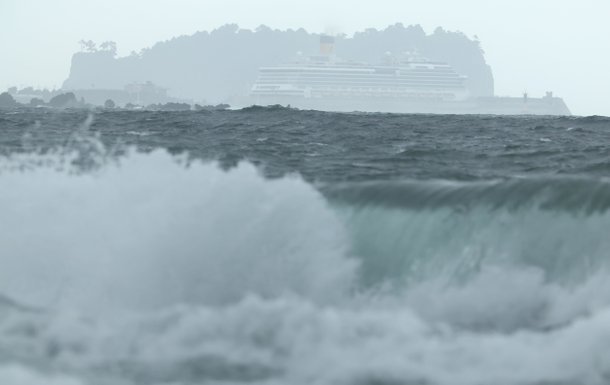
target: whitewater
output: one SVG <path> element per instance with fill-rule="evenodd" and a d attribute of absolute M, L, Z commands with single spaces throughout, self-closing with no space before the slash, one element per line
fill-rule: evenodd
<path fill-rule="evenodd" d="M 0 384 L 102 385 L 281 384 L 433 385 L 598 385 L 610 383 L 610 149 L 610 119 L 601 117 L 516 117 L 321 113 L 283 108 L 253 108 L 235 111 L 192 112 L 108 111 L 103 112 L 26 110 L 0 111 Z"/>

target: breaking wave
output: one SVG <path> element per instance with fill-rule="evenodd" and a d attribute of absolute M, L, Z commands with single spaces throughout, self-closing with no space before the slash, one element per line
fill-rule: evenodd
<path fill-rule="evenodd" d="M 346 243 L 343 227 L 319 193 L 297 177 L 274 181 L 263 180 L 253 166 L 244 163 L 227 174 L 214 164 L 190 163 L 184 159 L 176 159 L 161 150 L 146 154 L 134 153 L 89 172 L 78 172 L 71 165 L 78 156 L 66 157 L 58 163 L 51 154 L 41 159 L 29 154 L 12 158 L 11 163 L 39 165 L 24 172 L 13 166 L 0 175 L 0 201 L 4 202 L 1 209 L 0 242 L 5 252 L 0 273 L 0 292 L 43 307 L 54 306 L 59 302 L 98 309 L 107 305 L 112 309 L 139 306 L 151 308 L 185 302 L 221 304 L 237 300 L 249 292 L 270 298 L 286 292 L 328 300 L 342 294 L 356 263 L 343 258 Z"/>
<path fill-rule="evenodd" d="M 0 382 L 15 384 L 123 384 L 255 383 L 260 384 L 605 384 L 610 378 L 610 299 L 607 183 L 602 180 L 536 180 L 518 179 L 465 183 L 412 181 L 313 186 L 296 175 L 266 180 L 253 165 L 244 162 L 229 170 L 158 150 L 146 154 L 130 150 L 121 158 L 95 160 L 99 166 L 83 168 L 78 153 L 15 154 L 0 159 L 0 292 L 7 296 L 0 299 Z"/>

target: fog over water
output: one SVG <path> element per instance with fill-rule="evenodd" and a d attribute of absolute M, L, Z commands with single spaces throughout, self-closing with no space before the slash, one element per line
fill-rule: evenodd
<path fill-rule="evenodd" d="M 4 0 L 0 4 L 0 48 L 5 52 L 0 79 L 0 90 L 12 86 L 59 87 L 68 76 L 72 54 L 79 50 L 78 40 L 90 39 L 99 43 L 106 40 L 117 41 L 119 57 L 177 36 L 189 35 L 202 30 L 210 31 L 228 22 L 234 22 L 245 28 L 255 28 L 262 24 L 282 29 L 303 27 L 311 32 L 351 33 L 368 28 L 384 28 L 399 21 L 405 25 L 420 24 L 430 34 L 439 26 L 451 31 L 458 30 L 470 37 L 478 36 L 494 74 L 497 96 L 519 96 L 525 91 L 534 96 L 542 96 L 546 90 L 564 98 L 575 115 L 610 115 L 606 96 L 610 83 L 604 64 L 610 59 L 605 40 L 610 34 L 610 29 L 604 19 L 610 12 L 610 3 L 604 0 L 590 0 L 562 2 L 543 0 L 534 3 L 524 0 L 496 3 L 479 0 L 450 1 L 442 0 L 424 2 L 387 0 L 350 2 L 342 0 L 329 3 L 320 0 L 304 1 L 201 1 L 186 0 L 167 2 L 132 1 L 125 3 L 117 0 L 80 2 L 75 0 L 33 1 Z"/>

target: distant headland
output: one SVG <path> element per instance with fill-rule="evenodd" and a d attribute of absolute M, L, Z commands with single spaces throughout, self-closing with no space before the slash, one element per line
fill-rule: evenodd
<path fill-rule="evenodd" d="M 103 42 L 99 45 L 92 41 L 81 40 L 81 51 L 73 54 L 69 76 L 60 90 L 9 89 L 9 94 L 19 103 L 35 106 L 53 106 L 52 99 L 69 92 L 69 99 L 54 102 L 71 107 L 90 105 L 94 106 L 163 109 L 185 109 L 185 106 L 248 105 L 243 102 L 257 80 L 259 69 L 315 55 L 324 34 L 310 33 L 302 29 L 279 30 L 261 26 L 254 30 L 242 29 L 234 24 L 228 24 L 209 32 L 198 32 L 192 35 L 177 37 L 123 57 L 117 57 L 117 46 L 115 42 Z M 414 52 L 435 62 L 444 63 L 459 75 L 470 99 L 469 104 L 455 104 L 419 111 L 416 106 L 406 112 L 521 114 L 569 114 L 569 110 L 561 98 L 554 97 L 550 91 L 544 98 L 533 97 L 499 98 L 494 96 L 494 82 L 492 70 L 485 60 L 484 52 L 477 37 L 471 38 L 460 32 L 453 32 L 438 28 L 428 35 L 420 25 L 405 26 L 399 23 L 381 30 L 367 29 L 350 36 L 340 34 L 332 37 L 334 51 L 349 63 L 378 63 L 390 53 Z M 410 67 L 416 71 L 418 67 L 411 62 Z M 403 71 L 397 66 L 396 74 Z"/>
<path fill-rule="evenodd" d="M 256 78 L 259 67 L 276 64 L 292 59 L 298 51 L 307 56 L 317 51 L 320 34 L 310 33 L 303 29 L 293 30 L 275 30 L 262 25 L 255 30 L 241 29 L 236 24 L 229 24 L 209 32 L 198 32 L 190 36 L 182 36 L 166 41 L 125 57 L 116 57 L 116 45 L 110 41 L 97 45 L 90 41 L 82 41 L 82 51 L 74 54 L 69 75 L 62 88 L 80 94 L 82 90 L 124 90 L 129 84 L 143 84 L 150 82 L 166 90 L 168 95 L 185 100 L 203 101 L 215 103 L 230 102 L 231 98 L 247 93 Z M 460 32 L 450 32 L 439 28 L 429 35 L 419 25 L 409 26 L 395 24 L 382 30 L 370 29 L 356 33 L 352 36 L 336 35 L 336 49 L 342 57 L 355 61 L 378 62 L 387 51 L 398 52 L 415 49 L 433 59 L 449 62 L 460 74 L 467 76 L 469 89 L 474 96 L 492 96 L 494 92 L 492 70 L 486 63 L 479 41 L 468 37 Z"/>

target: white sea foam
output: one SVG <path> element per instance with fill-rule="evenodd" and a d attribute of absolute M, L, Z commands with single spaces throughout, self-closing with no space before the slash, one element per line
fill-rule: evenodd
<path fill-rule="evenodd" d="M 60 303 L 98 309 L 108 306 L 152 307 L 183 302 L 220 304 L 236 300 L 249 292 L 270 297 L 289 292 L 328 301 L 340 294 L 352 278 L 355 263 L 344 258 L 346 241 L 342 226 L 319 193 L 297 177 L 273 181 L 264 180 L 252 165 L 243 164 L 230 172 L 224 172 L 214 164 L 182 164 L 165 152 L 158 151 L 148 154 L 132 154 L 119 163 L 112 163 L 90 173 L 76 174 L 49 160 L 48 155 L 42 163 L 34 155 L 17 161 L 22 164 L 44 164 L 25 171 L 9 167 L 0 176 L 0 243 L 3 249 L 0 292 L 25 302 L 51 308 Z"/>
<path fill-rule="evenodd" d="M 557 329 L 542 331 L 525 330 L 509 333 L 467 331 L 425 321 L 407 306 L 363 303 L 322 306 L 298 297 L 287 297 L 265 300 L 258 297 L 247 297 L 241 301 L 222 308 L 202 307 L 181 307 L 133 318 L 123 318 L 103 323 L 84 320 L 63 313 L 34 323 L 33 315 L 13 316 L 10 321 L 2 320 L 0 348 L 4 356 L 16 357 L 33 366 L 41 362 L 64 371 L 66 376 L 79 377 L 88 383 L 160 383 L 187 384 L 209 381 L 228 381 L 232 383 L 350 384 L 357 383 L 374 384 L 419 383 L 471 385 L 484 383 L 513 384 L 564 383 L 603 384 L 610 368 L 607 350 L 610 339 L 610 310 L 605 309 Z M 14 332 L 27 327 L 37 335 Z M 53 354 L 49 354 L 49 346 L 53 346 Z"/>
<path fill-rule="evenodd" d="M 558 252 L 562 260 L 575 253 L 575 248 L 536 246 L 533 232 L 544 223 L 562 234 L 589 230 L 608 221 L 604 213 L 585 218 L 570 214 L 500 212 L 487 216 L 475 211 L 454 216 L 445 210 L 413 212 L 331 206 L 317 190 L 296 176 L 267 181 L 249 163 L 225 172 L 214 165 L 176 159 L 163 151 L 146 154 L 130 152 L 125 158 L 81 173 L 55 155 L 25 155 L 2 160 L 0 170 L 0 292 L 35 307 L 31 309 L 0 300 L 0 384 L 107 385 L 220 383 L 225 384 L 436 384 L 441 385 L 606 384 L 610 374 L 610 289 L 607 271 L 588 272 L 568 284 L 551 276 L 543 264 L 528 264 L 522 255 L 510 264 L 511 251 L 518 255 L 526 245 L 539 254 Z M 417 279 L 406 279 L 404 285 L 362 284 L 366 268 L 378 269 L 375 252 L 383 263 L 391 253 L 426 256 L 414 269 L 397 268 L 388 275 L 388 282 L 403 274 L 420 274 Z M 451 263 L 451 256 L 472 268 L 457 280 L 432 273 L 433 267 Z M 595 244 L 586 250 L 597 261 L 604 256 L 602 231 L 582 237 L 582 242 Z M 555 242 L 556 238 L 540 232 L 542 242 Z M 501 252 L 498 258 L 479 258 Z"/>

